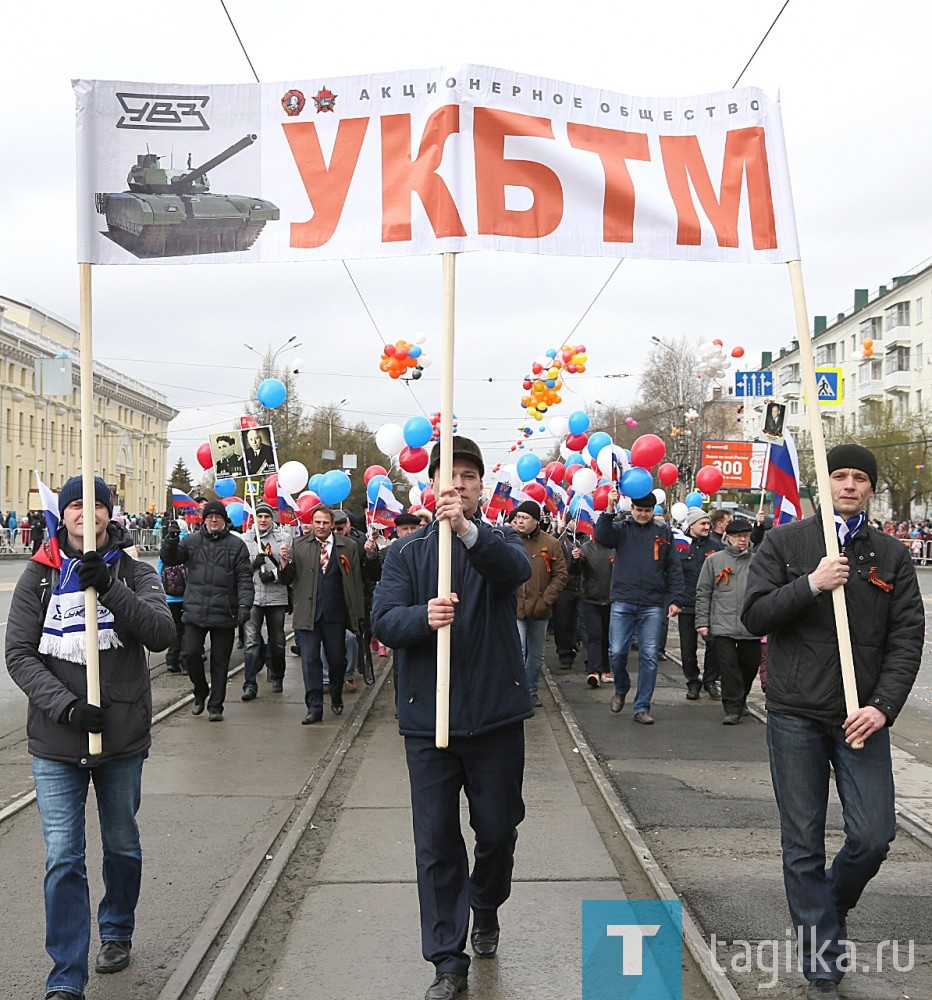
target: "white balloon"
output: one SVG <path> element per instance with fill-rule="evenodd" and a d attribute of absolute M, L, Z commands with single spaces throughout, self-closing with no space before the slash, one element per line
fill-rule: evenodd
<path fill-rule="evenodd" d="M 625 495 L 622 495 L 619 500 L 618 509 L 625 513 L 630 512 L 632 505 L 631 498 Z"/>
<path fill-rule="evenodd" d="M 681 502 L 677 502 L 672 505 L 670 510 L 671 516 L 676 522 L 682 522 L 685 518 L 689 509 L 685 503 Z"/>
<path fill-rule="evenodd" d="M 426 335 L 422 332 L 418 332 L 413 339 L 413 344 L 420 345 L 424 343 L 426 339 Z"/>
<path fill-rule="evenodd" d="M 413 506 L 417 505 L 421 503 L 421 490 L 417 485 L 413 485 L 409 490 L 408 496 L 410 505 Z"/>
<path fill-rule="evenodd" d="M 623 447 L 615 444 L 604 446 L 600 451 L 596 458 L 597 466 L 604 477 L 611 477 L 613 470 L 613 456 L 615 461 L 620 467 L 622 474 L 630 465 Z"/>
<path fill-rule="evenodd" d="M 554 416 L 547 421 L 547 428 L 554 437 L 559 438 L 565 437 L 569 429 L 568 420 L 565 416 Z"/>
<path fill-rule="evenodd" d="M 278 483 L 283 489 L 292 494 L 307 488 L 309 476 L 308 470 L 303 463 L 296 461 L 288 461 L 281 466 L 278 473 Z"/>
<path fill-rule="evenodd" d="M 561 441 L 559 448 L 559 452 L 561 457 L 564 461 L 570 457 L 570 455 L 575 454 L 566 444 L 565 441 Z"/>
<path fill-rule="evenodd" d="M 432 363 L 430 358 L 426 355 L 422 354 L 417 360 L 418 365 L 425 369 L 429 367 Z"/>
<path fill-rule="evenodd" d="M 517 469 L 516 464 L 504 464 L 500 471 L 501 476 L 504 481 L 508 482 L 513 486 L 518 488 L 521 484 L 521 480 L 517 473 Z"/>
<path fill-rule="evenodd" d="M 390 457 L 399 454 L 405 446 L 404 433 L 402 427 L 393 423 L 388 423 L 379 428 L 376 434 L 376 445 L 382 453 Z"/>
<path fill-rule="evenodd" d="M 655 488 L 653 492 L 654 492 L 656 498 L 656 502 L 661 505 L 665 503 L 666 499 L 666 493 L 663 489 L 659 488 Z"/>
<path fill-rule="evenodd" d="M 598 478 L 595 472 L 589 468 L 580 467 L 580 469 L 574 476 L 572 482 L 572 487 L 575 493 L 580 494 L 591 494 L 598 482 Z"/>

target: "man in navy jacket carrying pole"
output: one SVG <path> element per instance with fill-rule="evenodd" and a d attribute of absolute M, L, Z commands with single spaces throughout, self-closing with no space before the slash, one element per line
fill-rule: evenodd
<path fill-rule="evenodd" d="M 510 895 L 517 827 L 523 818 L 524 720 L 533 715 L 516 622 L 516 589 L 531 576 L 531 564 L 520 537 L 509 527 L 493 527 L 479 519 L 484 463 L 477 444 L 457 435 L 453 442 L 453 487 L 441 491 L 436 477 L 441 458 L 439 442 L 432 451 L 429 472 L 437 498 L 434 521 L 391 546 L 373 599 L 372 632 L 394 650 L 398 672 L 398 713 L 410 777 L 423 954 L 436 973 L 424 1000 L 449 1000 L 466 989 L 470 959 L 465 949 L 472 908 L 471 950 L 479 958 L 493 958 L 499 943 L 498 909 Z M 435 747 L 436 630 L 451 626 L 449 745 L 443 749 Z M 439 522 L 446 518 L 452 527 L 452 590 L 450 599 L 438 598 Z M 476 840 L 474 866 L 471 875 L 460 823 L 459 797 L 465 789 Z"/>

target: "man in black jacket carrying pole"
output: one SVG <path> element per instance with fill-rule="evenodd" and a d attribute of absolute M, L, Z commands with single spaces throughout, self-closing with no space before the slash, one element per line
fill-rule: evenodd
<path fill-rule="evenodd" d="M 751 563 L 742 620 L 752 635 L 768 635 L 767 733 L 772 778 L 781 821 L 784 881 L 790 913 L 798 935 L 803 973 L 809 983 L 807 999 L 839 997 L 838 985 L 848 965 L 846 917 L 886 857 L 895 834 L 894 792 L 889 732 L 914 683 L 921 660 L 924 631 L 924 607 L 910 555 L 901 542 L 869 526 L 865 509 L 877 482 L 877 461 L 869 449 L 851 443 L 833 448 L 827 455 L 830 489 L 838 534 L 839 548 L 827 555 L 819 515 L 769 530 Z M 834 611 L 829 592 L 844 587 L 860 708 L 846 712 Z M 824 843 L 830 767 L 833 771 L 845 821 L 845 842 L 827 869 Z"/>

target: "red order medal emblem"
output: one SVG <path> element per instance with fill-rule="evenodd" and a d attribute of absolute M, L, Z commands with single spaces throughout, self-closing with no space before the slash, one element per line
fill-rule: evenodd
<path fill-rule="evenodd" d="M 338 96 L 325 87 L 313 97 L 318 113 L 325 112 L 333 112 L 335 108 L 335 103 Z"/>
<path fill-rule="evenodd" d="M 300 115 L 304 108 L 306 103 L 305 97 L 301 91 L 295 89 L 291 89 L 284 94 L 281 100 L 282 107 L 286 114 L 293 117 Z"/>

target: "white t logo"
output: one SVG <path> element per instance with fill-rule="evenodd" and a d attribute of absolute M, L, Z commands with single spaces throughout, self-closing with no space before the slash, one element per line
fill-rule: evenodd
<path fill-rule="evenodd" d="M 607 936 L 614 936 L 623 938 L 622 971 L 623 975 L 638 976 L 642 975 L 643 938 L 656 936 L 661 925 L 639 925 L 611 924 L 606 926 Z"/>

